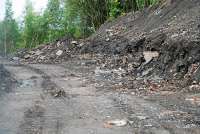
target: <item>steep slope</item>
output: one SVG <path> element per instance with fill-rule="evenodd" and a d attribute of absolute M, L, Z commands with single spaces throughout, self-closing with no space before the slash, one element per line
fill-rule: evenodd
<path fill-rule="evenodd" d="M 185 76 L 185 74 L 192 70 L 192 72 L 200 72 L 196 70 L 198 68 L 200 60 L 200 17 L 200 0 L 175 0 L 171 1 L 167 0 L 167 1 L 157 7 L 152 7 L 140 12 L 130 13 L 117 19 L 112 22 L 108 22 L 101 27 L 97 33 L 88 39 L 87 45 L 84 45 L 80 52 L 85 53 L 99 53 L 109 55 L 112 57 L 116 55 L 120 55 L 119 64 L 126 68 L 130 68 L 131 72 L 133 72 L 139 76 L 155 76 L 167 78 L 181 78 Z M 116 64 L 116 60 L 114 60 L 113 64 Z M 198 81 L 200 79 L 197 75 Z"/>
<path fill-rule="evenodd" d="M 86 55 L 91 55 L 86 57 L 96 59 L 97 63 L 100 63 L 102 67 L 115 68 L 124 68 L 127 74 L 138 78 L 167 79 L 175 78 L 176 79 L 184 78 L 191 79 L 196 81 L 200 81 L 200 45 L 200 0 L 167 0 L 159 5 L 145 9 L 145 10 L 134 13 L 129 13 L 110 22 L 106 22 L 94 35 L 85 40 L 74 41 L 68 38 L 64 38 L 53 43 L 39 47 L 31 51 L 23 53 L 20 53 L 20 57 L 31 63 L 57 63 L 79 57 L 78 55 L 84 55 L 80 57 L 85 58 Z"/>
<path fill-rule="evenodd" d="M 3 116 L 3 130 L 12 130 L 14 125 L 4 125 L 4 121 L 11 119 L 7 122 L 12 124 L 13 120 L 21 118 L 19 133 L 64 133 L 93 133 L 104 134 L 108 133 L 161 134 L 200 134 L 200 76 L 200 0 L 167 0 L 156 7 L 151 7 L 142 11 L 127 14 L 112 21 L 107 22 L 94 34 L 90 37 L 86 39 L 76 41 L 73 39 L 66 37 L 49 44 L 45 44 L 29 51 L 20 51 L 16 57 L 11 58 L 21 64 L 5 62 L 4 67 L 16 77 L 15 79 L 22 81 L 22 86 L 17 88 L 17 94 L 11 92 L 11 97 L 6 97 L 0 112 Z M 11 108 L 19 109 L 15 113 L 24 112 L 24 116 L 16 116 L 12 114 L 10 118 L 6 111 Z M 117 127 L 110 123 L 114 119 L 119 119 L 126 122 L 125 126 Z M 26 106 L 25 110 L 20 110 L 21 105 Z M 17 98 L 23 101 L 16 101 Z"/>

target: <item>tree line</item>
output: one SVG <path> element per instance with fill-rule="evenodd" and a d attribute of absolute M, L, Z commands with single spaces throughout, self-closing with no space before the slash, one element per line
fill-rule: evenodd
<path fill-rule="evenodd" d="M 4 19 L 0 23 L 0 50 L 5 53 L 8 53 L 14 51 L 19 48 L 32 48 L 40 44 L 51 42 L 64 36 L 68 36 L 76 38 L 83 38 L 88 36 L 100 27 L 106 20 L 115 18 L 128 12 L 132 11 L 136 11 L 143 8 L 157 3 L 159 0 L 48 0 L 48 4 L 44 11 L 39 13 L 34 11 L 33 5 L 30 0 L 26 0 L 26 5 L 24 9 L 23 22 L 17 22 L 13 17 L 12 3 L 11 0 L 6 0 L 5 7 L 5 12 Z"/>

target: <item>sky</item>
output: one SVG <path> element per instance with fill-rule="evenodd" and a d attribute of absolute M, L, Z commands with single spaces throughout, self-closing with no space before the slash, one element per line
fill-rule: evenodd
<path fill-rule="evenodd" d="M 15 19 L 20 19 L 21 15 L 22 16 L 25 6 L 25 1 L 27 0 L 11 0 L 13 4 L 13 8 L 14 16 Z M 35 11 L 39 11 L 38 12 L 45 8 L 48 0 L 31 0 L 33 4 Z M 0 19 L 1 21 L 4 17 L 5 9 L 5 1 L 7 0 L 0 0 Z"/>

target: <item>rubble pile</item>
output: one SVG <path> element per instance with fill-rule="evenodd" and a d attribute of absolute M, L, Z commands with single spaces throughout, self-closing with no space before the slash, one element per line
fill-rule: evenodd
<path fill-rule="evenodd" d="M 78 42 L 71 39 L 62 39 L 64 40 L 59 40 L 53 43 L 47 44 L 45 44 L 31 50 L 19 51 L 16 56 L 20 58 L 18 59 L 22 62 L 35 63 L 44 63 L 49 64 L 56 63 L 60 63 L 69 59 L 72 58 L 71 56 L 72 51 L 74 52 L 77 47 L 78 49 Z M 17 58 L 15 57 L 12 59 L 14 60 Z"/>
<path fill-rule="evenodd" d="M 199 73 L 200 55 L 200 44 L 199 35 L 200 31 L 199 28 L 200 20 L 199 16 L 200 10 L 200 1 L 196 0 L 175 0 L 170 2 L 167 2 L 158 7 L 152 7 L 140 12 L 130 13 L 117 19 L 112 22 L 108 22 L 102 26 L 96 34 L 89 38 L 89 41 L 86 41 L 84 46 L 80 49 L 80 53 L 91 53 L 101 55 L 103 55 L 101 60 L 102 66 L 118 68 L 121 67 L 125 69 L 127 73 L 137 78 L 160 79 L 182 79 L 189 76 L 195 81 L 200 81 Z M 196 70 L 190 73 L 192 67 L 196 65 Z"/>
<path fill-rule="evenodd" d="M 164 84 L 158 84 L 163 79 L 167 85 L 170 80 L 177 80 L 172 85 L 181 87 L 182 88 L 190 86 L 190 88 L 199 88 L 199 86 L 194 86 L 199 84 L 200 80 L 200 16 L 200 0 L 174 0 L 155 7 L 151 7 L 135 13 L 129 13 L 124 16 L 122 16 L 111 22 L 107 22 L 101 26 L 99 30 L 89 38 L 83 40 L 77 41 L 70 39 L 59 40 L 54 43 L 41 46 L 30 51 L 20 52 L 18 56 L 23 62 L 36 63 L 60 63 L 74 58 L 83 59 L 94 60 L 97 65 L 102 69 L 119 70 L 124 70 L 122 74 L 123 77 L 129 76 L 133 80 L 143 80 L 143 82 L 139 85 L 146 84 L 151 91 L 161 86 L 165 88 Z M 131 84 L 127 82 L 126 87 L 133 87 L 136 83 Z M 153 82 L 145 82 L 147 79 Z M 157 81 L 157 86 L 153 81 Z"/>

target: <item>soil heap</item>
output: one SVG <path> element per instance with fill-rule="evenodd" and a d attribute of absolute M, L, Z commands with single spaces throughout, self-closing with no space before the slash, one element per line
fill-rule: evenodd
<path fill-rule="evenodd" d="M 147 8 L 142 11 L 140 11 L 133 13 L 131 12 L 112 21 L 109 21 L 102 25 L 98 31 L 90 37 L 84 40 L 74 41 L 76 40 L 65 38 L 50 44 L 41 46 L 30 51 L 19 52 L 18 56 L 21 58 L 21 61 L 26 61 L 32 63 L 59 63 L 73 58 L 90 59 L 95 59 L 97 64 L 104 68 L 114 69 L 119 68 L 126 70 L 124 75 L 132 76 L 136 79 L 161 80 L 184 80 L 185 84 L 182 85 L 198 84 L 200 80 L 200 0 L 167 0 L 159 5 Z"/>

